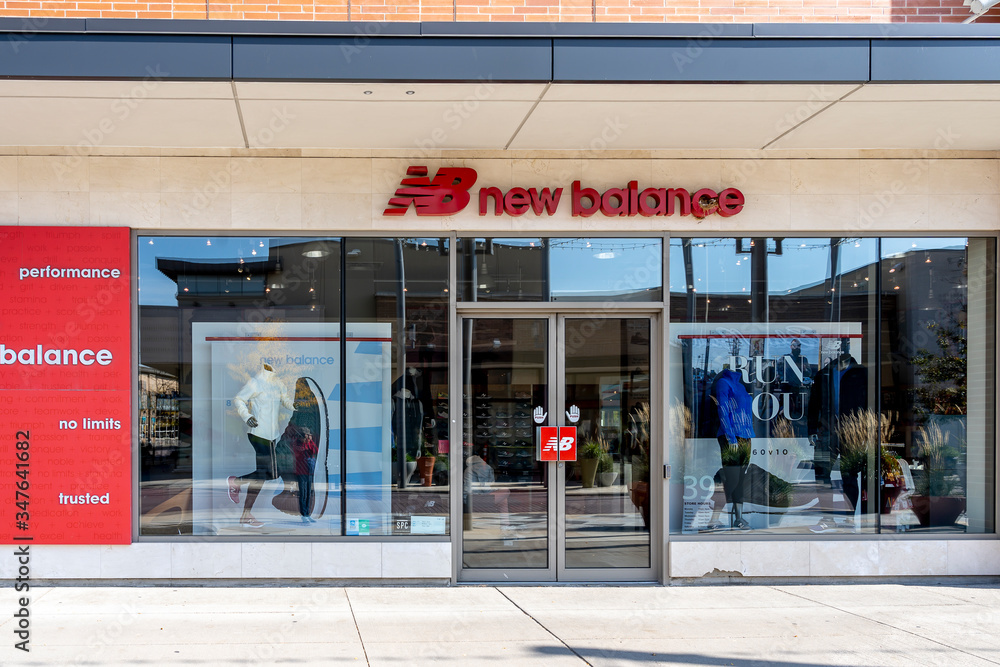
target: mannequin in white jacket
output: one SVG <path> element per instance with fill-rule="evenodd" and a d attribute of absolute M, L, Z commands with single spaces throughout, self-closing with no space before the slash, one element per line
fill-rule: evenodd
<path fill-rule="evenodd" d="M 233 400 L 238 413 L 249 428 L 248 438 L 255 451 L 256 467 L 254 471 L 239 477 L 233 476 L 228 477 L 228 493 L 231 500 L 238 505 L 240 490 L 243 484 L 248 484 L 240 525 L 246 528 L 261 528 L 264 524 L 253 517 L 251 511 L 255 501 L 265 481 L 272 480 L 278 477 L 275 449 L 276 441 L 280 438 L 288 420 L 281 418 L 282 407 L 294 411 L 295 405 L 285 386 L 269 364 L 264 364 L 261 371 L 247 382 Z"/>

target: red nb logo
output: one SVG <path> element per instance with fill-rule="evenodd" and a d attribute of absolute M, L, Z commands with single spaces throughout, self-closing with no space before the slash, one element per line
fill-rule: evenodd
<path fill-rule="evenodd" d="M 564 427 L 544 426 L 538 427 L 536 435 L 538 446 L 536 457 L 538 461 L 577 461 L 576 444 L 576 426 Z"/>
<path fill-rule="evenodd" d="M 469 190 L 477 181 L 477 173 L 474 169 L 461 167 L 440 168 L 432 179 L 427 177 L 428 169 L 424 166 L 412 166 L 407 169 L 407 178 L 402 179 L 401 186 L 390 199 L 384 212 L 385 216 L 402 216 L 413 205 L 418 216 L 445 216 L 459 212 L 467 206 L 470 200 Z"/>
<path fill-rule="evenodd" d="M 547 440 L 543 446 L 543 451 L 567 451 L 571 450 L 575 442 L 575 437 L 569 436 L 558 438 L 556 436 L 552 436 Z"/>

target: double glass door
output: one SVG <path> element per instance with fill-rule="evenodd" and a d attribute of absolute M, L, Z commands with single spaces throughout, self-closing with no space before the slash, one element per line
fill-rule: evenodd
<path fill-rule="evenodd" d="M 469 581 L 622 580 L 654 580 L 656 557 L 650 528 L 658 523 L 650 474 L 658 446 L 652 406 L 659 397 L 654 371 L 654 320 L 649 316 L 607 317 L 602 314 L 550 314 L 524 317 L 462 316 L 462 482 L 461 579 Z M 539 461 L 538 426 L 568 426 L 576 428 L 576 461 Z"/>

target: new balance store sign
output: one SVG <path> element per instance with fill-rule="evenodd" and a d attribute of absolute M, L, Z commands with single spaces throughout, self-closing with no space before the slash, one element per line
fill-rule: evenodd
<path fill-rule="evenodd" d="M 640 188 L 638 181 L 630 181 L 621 188 L 610 188 L 603 192 L 583 185 L 580 181 L 573 181 L 567 198 L 563 187 L 529 188 L 514 187 L 505 192 L 497 187 L 481 187 L 478 192 L 478 213 L 479 217 L 505 214 L 516 217 L 531 212 L 540 217 L 554 215 L 568 198 L 572 217 L 590 217 L 599 213 L 604 216 L 645 217 L 681 215 L 702 218 L 715 214 L 726 218 L 738 214 L 746 204 L 743 192 L 735 188 L 726 188 L 719 192 L 705 188 L 692 191 L 682 188 Z M 463 167 L 440 168 L 431 179 L 427 166 L 410 166 L 383 214 L 387 216 L 403 216 L 412 208 L 418 216 L 450 216 L 462 211 L 471 203 L 473 186 L 477 183 L 478 175 L 474 169 Z"/>
<path fill-rule="evenodd" d="M 0 462 L 0 486 L 6 495 L 0 502 L 0 539 L 6 544 L 127 544 L 131 542 L 130 385 L 130 323 L 129 232 L 121 228 L 0 227 Z"/>

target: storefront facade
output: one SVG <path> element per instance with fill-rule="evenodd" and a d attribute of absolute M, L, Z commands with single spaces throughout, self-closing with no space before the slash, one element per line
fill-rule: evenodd
<path fill-rule="evenodd" d="M 125 233 L 124 268 L 107 285 L 128 283 L 131 363 L 125 444 L 131 480 L 125 538 L 57 537 L 35 547 L 39 577 L 53 579 L 671 582 L 729 577 L 796 578 L 998 575 L 996 444 L 996 233 L 1000 225 L 1000 164 L 995 124 L 971 130 L 957 124 L 960 109 L 995 114 L 1000 75 L 958 56 L 994 54 L 997 40 L 878 39 L 838 32 L 838 39 L 714 36 L 692 54 L 689 36 L 606 35 L 392 38 L 185 35 L 119 38 L 94 32 L 97 55 L 78 51 L 79 72 L 66 71 L 74 41 L 51 34 L 25 44 L 39 65 L 7 73 L 5 102 L 22 138 L 0 157 L 0 220 L 9 247 L 58 248 L 62 228 L 99 247 L 108 234 Z M 23 248 L 6 279 L 30 297 L 25 280 L 51 281 L 54 260 L 27 260 Z M 27 365 L 31 328 L 4 332 L 17 370 Z M 409 72 L 445 54 L 451 59 L 432 76 Z M 334 52 L 356 69 L 322 73 Z M 113 378 L 74 390 L 122 391 Z M 939 69 L 914 79 L 926 52 Z M 39 238 L 19 239 L 24 228 L 46 228 Z M 391 50 L 405 45 L 413 63 L 405 64 Z M 155 43 L 158 61 L 135 55 Z M 53 513 L 39 521 L 73 521 Z"/>

